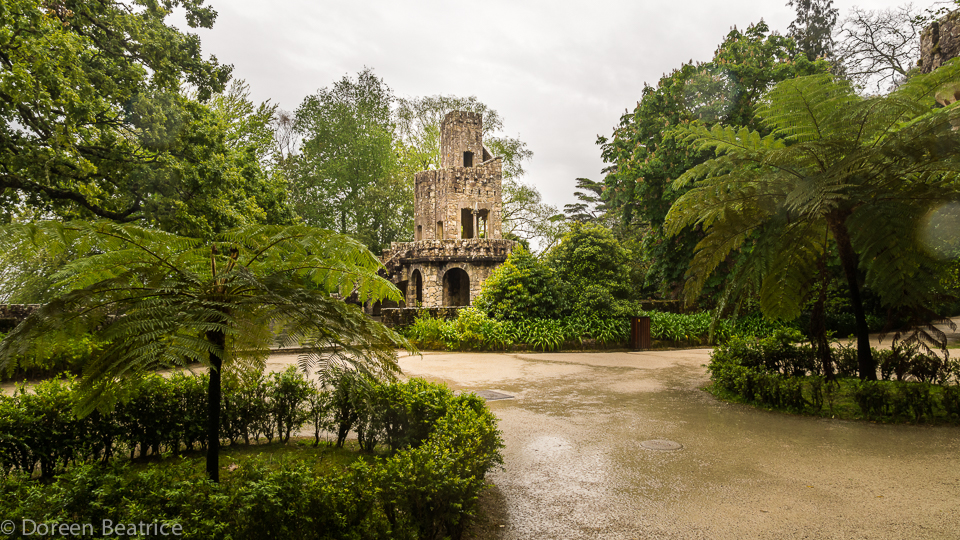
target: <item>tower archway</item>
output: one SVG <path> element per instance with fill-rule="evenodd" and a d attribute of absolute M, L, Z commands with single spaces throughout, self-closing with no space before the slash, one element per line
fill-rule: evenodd
<path fill-rule="evenodd" d="M 411 274 L 410 281 L 410 286 L 412 287 L 413 299 L 414 305 L 410 307 L 419 307 L 423 302 L 423 278 L 419 269 L 415 269 Z"/>
<path fill-rule="evenodd" d="M 442 282 L 443 292 L 443 306 L 448 307 L 466 306 L 470 305 L 470 281 L 468 273 L 460 268 L 451 268 L 444 274 Z"/>

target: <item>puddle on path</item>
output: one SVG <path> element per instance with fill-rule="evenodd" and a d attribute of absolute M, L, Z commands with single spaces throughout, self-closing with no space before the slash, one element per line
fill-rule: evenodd
<path fill-rule="evenodd" d="M 488 403 L 499 419 L 506 443 L 505 469 L 489 476 L 497 487 L 483 499 L 489 515 L 471 534 L 477 539 L 784 538 L 956 538 L 960 525 L 960 429 L 953 427 L 893 426 L 789 416 L 718 402 L 699 388 L 707 383 L 706 363 L 710 351 L 672 351 L 667 355 L 653 353 L 482 355 L 441 355 L 403 362 L 405 373 L 447 381 L 453 388 L 494 387 L 517 398 Z M 662 438 L 682 444 L 682 451 L 647 451 L 640 442 Z"/>

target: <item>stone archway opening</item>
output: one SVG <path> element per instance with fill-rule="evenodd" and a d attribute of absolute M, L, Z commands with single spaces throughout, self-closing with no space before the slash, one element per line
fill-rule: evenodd
<path fill-rule="evenodd" d="M 414 294 L 413 302 L 414 300 L 414 307 L 419 307 L 423 302 L 423 280 L 421 272 L 417 269 L 412 272 L 410 280 Z"/>
<path fill-rule="evenodd" d="M 470 305 L 470 287 L 469 276 L 463 269 L 457 268 L 452 268 L 445 273 L 443 277 L 443 306 L 450 307 L 466 306 Z"/>

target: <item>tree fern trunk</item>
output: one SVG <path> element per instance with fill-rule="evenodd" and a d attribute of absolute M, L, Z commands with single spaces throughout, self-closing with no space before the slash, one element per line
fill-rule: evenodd
<path fill-rule="evenodd" d="M 818 265 L 821 276 L 820 290 L 811 314 L 810 327 L 811 337 L 815 345 L 816 353 L 822 365 L 823 374 L 827 381 L 835 381 L 835 375 L 832 361 L 830 344 L 827 338 L 825 316 L 825 305 L 829 280 L 829 273 L 826 267 L 827 252 L 825 252 Z"/>
<path fill-rule="evenodd" d="M 207 340 L 216 347 L 209 356 L 211 366 L 209 375 L 208 398 L 208 414 L 206 471 L 211 481 L 219 482 L 219 446 L 221 391 L 221 379 L 222 357 L 225 346 L 225 334 L 221 331 L 211 331 L 206 334 Z"/>
<path fill-rule="evenodd" d="M 869 335 L 859 289 L 857 256 L 853 249 L 845 222 L 850 213 L 849 211 L 834 213 L 827 217 L 828 224 L 836 242 L 840 258 L 848 283 L 851 303 L 853 307 L 856 321 L 858 367 L 860 380 L 877 380 L 876 366 L 872 357 L 869 339 Z"/>

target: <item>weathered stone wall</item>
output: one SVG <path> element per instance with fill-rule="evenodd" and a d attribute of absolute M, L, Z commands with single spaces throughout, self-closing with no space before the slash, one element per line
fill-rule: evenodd
<path fill-rule="evenodd" d="M 442 223 L 442 239 L 461 239 L 462 225 L 461 218 L 463 209 L 475 210 L 481 213 L 486 212 L 486 227 L 485 238 L 502 238 L 502 159 L 498 157 L 474 167 L 460 167 L 434 171 L 422 171 L 415 174 L 415 238 L 419 240 L 441 240 L 438 223 Z M 472 225 L 468 223 L 467 228 L 471 229 Z"/>
<path fill-rule="evenodd" d="M 464 152 L 471 152 L 473 156 L 473 166 L 485 161 L 482 140 L 482 114 L 463 111 L 452 111 L 445 116 L 441 123 L 441 169 L 456 167 L 464 167 Z"/>
<path fill-rule="evenodd" d="M 960 11 L 954 11 L 934 22 L 921 33 L 921 51 L 920 68 L 923 73 L 928 73 L 938 68 L 947 61 L 960 55 Z"/>
<path fill-rule="evenodd" d="M 516 243 L 501 239 L 472 239 L 468 240 L 430 240 L 406 243 L 392 243 L 390 249 L 384 251 L 383 258 L 390 280 L 405 289 L 406 306 L 413 307 L 418 305 L 416 282 L 420 279 L 420 305 L 430 307 L 444 306 L 444 277 L 452 268 L 459 268 L 466 272 L 469 279 L 469 299 L 471 303 L 479 294 L 483 283 L 509 255 Z"/>

